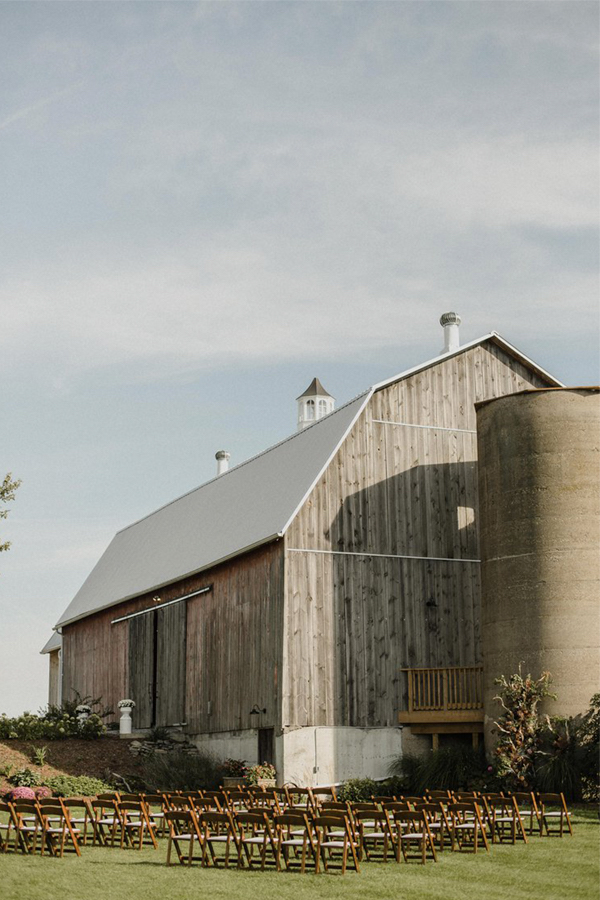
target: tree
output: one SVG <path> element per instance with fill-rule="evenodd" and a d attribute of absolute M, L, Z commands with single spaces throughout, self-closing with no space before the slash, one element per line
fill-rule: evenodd
<path fill-rule="evenodd" d="M 21 479 L 13 480 L 12 477 L 12 473 L 8 473 L 0 486 L 0 503 L 7 503 L 15 499 L 15 493 L 21 483 Z M 0 543 L 0 551 L 6 551 L 10 546 L 10 541 Z M 0 518 L 3 519 L 7 518 L 9 511 L 8 509 L 0 509 Z"/>

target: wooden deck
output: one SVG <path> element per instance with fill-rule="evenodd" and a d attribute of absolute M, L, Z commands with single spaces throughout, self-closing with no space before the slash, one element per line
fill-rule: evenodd
<path fill-rule="evenodd" d="M 482 680 L 483 666 L 471 666 L 469 667 L 413 668 L 401 670 L 407 673 L 408 685 L 408 709 L 398 713 L 398 723 L 410 726 L 413 733 L 432 734 L 434 747 L 438 746 L 437 736 L 442 733 L 472 733 L 474 746 L 478 744 L 478 735 L 483 732 L 483 722 L 484 718 Z"/>

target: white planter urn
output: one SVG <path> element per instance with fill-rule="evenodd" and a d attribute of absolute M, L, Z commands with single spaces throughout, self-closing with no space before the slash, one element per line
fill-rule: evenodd
<path fill-rule="evenodd" d="M 120 735 L 130 735 L 132 732 L 132 713 L 135 703 L 130 701 L 126 702 L 126 705 L 121 705 L 125 701 L 121 701 L 118 705 L 120 713 L 119 729 Z"/>
<path fill-rule="evenodd" d="M 119 725 L 119 730 L 121 735 L 126 734 L 132 734 L 132 720 L 131 716 L 132 710 L 131 708 L 121 708 L 121 713 Z"/>

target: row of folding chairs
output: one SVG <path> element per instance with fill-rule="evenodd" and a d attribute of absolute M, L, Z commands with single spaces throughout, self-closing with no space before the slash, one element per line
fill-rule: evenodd
<path fill-rule="evenodd" d="M 188 866 L 195 862 L 208 867 L 268 868 L 305 871 L 310 867 L 314 872 L 339 870 L 345 874 L 348 865 L 359 872 L 358 846 L 347 817 L 338 813 L 311 815 L 305 810 L 291 810 L 281 813 L 258 809 L 247 811 L 209 811 L 197 812 L 193 806 L 187 809 L 168 810 L 165 815 L 169 830 L 167 853 L 167 865 L 172 865 L 173 849 L 179 862 Z"/>
<path fill-rule="evenodd" d="M 164 816 L 162 809 L 155 810 L 150 803 L 111 798 L 102 799 L 74 798 L 63 798 L 44 799 L 38 801 L 0 802 L 0 852 L 18 851 L 25 853 L 47 852 L 55 856 L 62 856 L 69 850 L 81 856 L 81 847 L 89 842 L 93 845 L 128 847 L 140 849 L 149 845 L 158 848 L 156 837 Z M 163 800 L 159 798 L 161 808 Z"/>
<path fill-rule="evenodd" d="M 426 799 L 438 799 L 445 803 L 448 797 L 457 802 L 465 800 L 478 802 L 485 818 L 490 824 L 495 822 L 500 826 L 516 819 L 517 840 L 524 830 L 522 820 L 528 820 L 527 830 L 529 835 L 550 836 L 554 835 L 562 837 L 566 834 L 573 834 L 571 815 L 563 793 L 519 792 L 494 793 L 488 792 L 455 792 L 429 791 Z M 492 836 L 494 840 L 494 831 L 500 831 L 491 827 Z M 515 826 L 511 824 L 509 830 L 515 830 Z"/>

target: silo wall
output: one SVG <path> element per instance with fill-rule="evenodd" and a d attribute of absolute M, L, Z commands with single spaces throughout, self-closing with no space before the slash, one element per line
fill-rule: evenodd
<path fill-rule="evenodd" d="M 484 669 L 484 700 L 486 747 L 493 746 L 492 722 L 500 716 L 500 705 L 492 699 L 498 691 L 494 678 L 515 673 L 522 662 L 524 674 L 550 671 L 558 701 L 546 700 L 543 711 L 553 715 L 575 715 L 587 710 L 591 696 L 600 689 L 599 579 L 600 563 L 600 396 L 598 387 L 526 391 L 477 404 L 479 476 L 479 521 L 482 567 L 482 642 Z"/>

